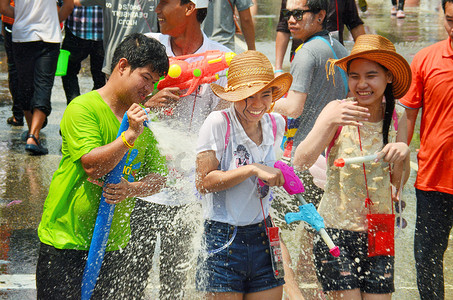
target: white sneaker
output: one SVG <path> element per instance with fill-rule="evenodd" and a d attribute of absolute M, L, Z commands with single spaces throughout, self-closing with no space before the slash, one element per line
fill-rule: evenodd
<path fill-rule="evenodd" d="M 397 7 L 396 6 L 392 6 L 391 11 L 391 15 L 396 15 L 397 13 Z"/>
<path fill-rule="evenodd" d="M 405 14 L 403 10 L 398 10 L 396 16 L 398 18 L 405 18 Z"/>

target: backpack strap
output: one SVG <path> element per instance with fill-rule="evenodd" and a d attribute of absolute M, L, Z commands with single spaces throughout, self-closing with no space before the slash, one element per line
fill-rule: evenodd
<path fill-rule="evenodd" d="M 227 123 L 227 131 L 225 137 L 225 146 L 224 151 L 226 150 L 229 142 L 229 140 L 231 129 L 230 130 L 231 125 L 230 120 L 226 111 L 222 111 L 223 114 L 226 119 Z M 274 138 L 274 144 L 276 140 L 277 130 L 277 126 L 275 118 L 272 114 L 269 113 L 268 115 L 269 115 L 272 125 L 273 132 Z"/>
<path fill-rule="evenodd" d="M 230 133 L 230 120 L 226 111 L 222 111 L 222 112 L 226 119 L 227 123 L 227 130 L 225 138 L 225 144 L 224 151 L 226 151 L 229 141 Z"/>
<path fill-rule="evenodd" d="M 394 128 L 397 132 L 398 128 L 398 116 L 396 112 L 396 109 L 393 110 L 392 118 L 394 122 L 393 121 Z"/>
<path fill-rule="evenodd" d="M 334 58 L 334 59 L 338 59 L 338 58 L 331 44 L 324 38 L 320 36 L 315 36 L 311 38 L 308 41 L 316 39 L 324 41 L 330 48 L 333 54 Z M 348 90 L 348 79 L 344 70 L 340 68 L 338 68 L 340 71 L 345 89 L 345 92 L 347 96 Z"/>
<path fill-rule="evenodd" d="M 275 144 L 277 132 L 277 126 L 275 118 L 271 113 L 267 114 L 269 115 L 272 125 L 273 132 L 274 138 L 274 144 Z"/>
<path fill-rule="evenodd" d="M 342 126 L 339 126 L 336 132 L 327 149 L 326 154 L 326 159 L 327 159 L 330 152 L 335 143 L 336 140 L 339 136 L 341 132 L 342 128 Z"/>

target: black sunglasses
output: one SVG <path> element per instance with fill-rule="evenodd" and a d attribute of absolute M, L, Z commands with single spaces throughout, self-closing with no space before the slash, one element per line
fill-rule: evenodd
<path fill-rule="evenodd" d="M 294 16 L 294 19 L 297 21 L 301 21 L 303 18 L 304 13 L 311 12 L 314 10 L 300 10 L 298 9 L 294 10 L 282 9 L 281 12 L 283 16 L 286 20 L 289 20 L 291 16 Z"/>
<path fill-rule="evenodd" d="M 407 227 L 407 221 L 403 218 L 401 216 L 397 216 L 399 217 L 396 217 L 396 225 L 397 227 L 401 227 L 403 229 Z M 400 209 L 399 204 L 398 202 L 395 202 L 395 211 L 396 213 L 400 213 Z M 400 200 L 401 202 L 401 212 L 405 209 L 406 205 L 406 202 L 402 200 Z"/>

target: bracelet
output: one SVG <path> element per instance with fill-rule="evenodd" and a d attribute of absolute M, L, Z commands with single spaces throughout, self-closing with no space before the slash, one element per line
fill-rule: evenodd
<path fill-rule="evenodd" d="M 125 146 L 130 149 L 134 147 L 134 143 L 130 144 L 129 143 L 126 139 L 125 137 L 125 133 L 123 132 L 122 131 L 121 136 L 122 140 Z"/>
<path fill-rule="evenodd" d="M 278 69 L 274 71 L 274 75 L 276 73 L 281 73 L 285 72 L 281 69 Z"/>

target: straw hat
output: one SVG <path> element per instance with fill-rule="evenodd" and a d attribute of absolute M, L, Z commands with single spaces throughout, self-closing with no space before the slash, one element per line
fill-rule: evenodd
<path fill-rule="evenodd" d="M 272 65 L 265 55 L 257 51 L 250 50 L 237 55 L 231 60 L 228 71 L 228 84 L 226 88 L 214 83 L 210 85 L 214 93 L 219 97 L 225 100 L 234 102 L 243 100 L 261 91 L 269 88 L 273 88 L 272 96 L 274 101 L 280 99 L 290 88 L 292 81 L 292 77 L 290 73 L 285 73 L 275 78 Z"/>
<path fill-rule="evenodd" d="M 327 61 L 331 63 L 329 74 L 332 74 L 334 65 L 335 65 L 346 71 L 347 71 L 348 62 L 357 58 L 364 58 L 379 63 L 390 71 L 393 76 L 392 85 L 393 83 L 393 93 L 395 98 L 398 99 L 404 96 L 408 90 L 411 84 L 411 70 L 409 65 L 403 57 L 397 53 L 393 44 L 387 39 L 379 35 L 365 34 L 358 37 L 351 51 L 350 55 L 340 59 L 330 59 Z"/>

